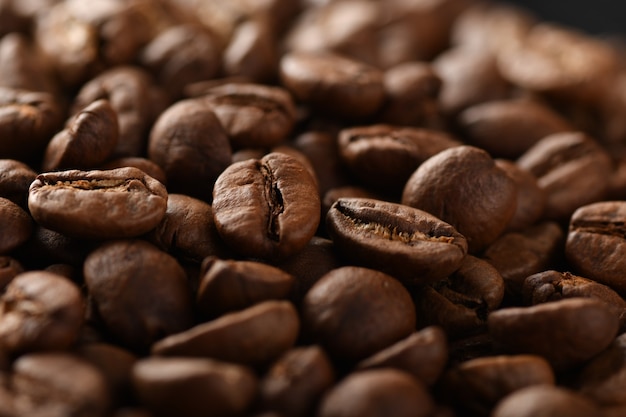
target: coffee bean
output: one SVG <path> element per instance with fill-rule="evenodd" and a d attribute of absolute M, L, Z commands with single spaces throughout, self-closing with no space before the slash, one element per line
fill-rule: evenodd
<path fill-rule="evenodd" d="M 241 255 L 270 260 L 284 259 L 296 253 L 303 248 L 315 233 L 319 222 L 320 212 L 320 202 L 314 180 L 299 161 L 292 157 L 281 153 L 271 153 L 258 160 L 248 160 L 230 165 L 217 179 L 213 192 L 213 209 L 215 222 L 218 232 L 226 244 Z"/>
<path fill-rule="evenodd" d="M 577 376 L 576 387 L 580 393 L 605 406 L 626 404 L 626 396 L 622 388 L 623 381 L 626 376 L 626 336 L 623 334 L 617 337 L 608 348 L 592 359 L 584 366 Z"/>
<path fill-rule="evenodd" d="M 311 338 L 322 345 L 332 357 L 349 362 L 361 360 L 394 343 L 407 336 L 415 330 L 415 309 L 408 292 L 398 281 L 383 273 L 369 269 L 356 267 L 343 267 L 329 272 L 316 283 L 305 296 L 301 308 L 304 329 Z"/>
<path fill-rule="evenodd" d="M 274 39 L 274 28 L 270 27 L 270 22 L 263 18 L 247 20 L 239 24 L 235 30 L 223 54 L 223 65 L 225 73 L 232 76 L 244 76 L 255 82 L 270 82 L 276 78 L 277 70 L 278 51 Z"/>
<path fill-rule="evenodd" d="M 14 32 L 0 37 L 0 85 L 11 88 L 24 90 L 45 92 L 50 93 L 58 93 L 58 86 L 52 75 L 49 65 L 43 60 L 40 53 L 32 41 L 23 33 Z M 1 22 L 0 26 L 4 26 Z"/>
<path fill-rule="evenodd" d="M 0 254 L 8 254 L 26 242 L 30 237 L 33 231 L 33 222 L 27 212 L 11 201 L 5 198 L 0 197 L 0 230 L 2 233 L 0 236 Z"/>
<path fill-rule="evenodd" d="M 30 186 L 28 203 L 31 214 L 40 225 L 71 236 L 96 239 L 128 237 L 138 236 L 149 231 L 159 223 L 165 214 L 167 201 L 167 191 L 163 185 L 136 168 L 121 168 L 107 171 L 85 171 L 73 170 L 40 174 Z"/>
<path fill-rule="evenodd" d="M 23 267 L 20 262 L 13 258 L 8 256 L 0 256 L 0 291 L 4 291 L 7 285 L 18 275 L 24 271 Z"/>
<path fill-rule="evenodd" d="M 329 210 L 326 222 L 329 234 L 335 245 L 349 260 L 375 269 L 379 269 L 407 283 L 423 285 L 445 277 L 460 266 L 467 252 L 467 241 L 452 226 L 423 211 L 402 205 L 369 199 L 348 198 L 338 200 Z"/>
<path fill-rule="evenodd" d="M 26 209 L 28 197 L 28 190 L 31 183 L 35 180 L 37 173 L 27 165 L 17 160 L 9 159 L 0 159 L 0 196 L 9 200 L 23 208 Z"/>
<path fill-rule="evenodd" d="M 561 416 L 580 417 L 601 415 L 599 408 L 589 399 L 566 388 L 543 385 L 536 385 L 518 390 L 503 399 L 496 407 L 491 415 L 494 417 L 528 417 L 541 415 L 547 417 L 556 417 Z"/>

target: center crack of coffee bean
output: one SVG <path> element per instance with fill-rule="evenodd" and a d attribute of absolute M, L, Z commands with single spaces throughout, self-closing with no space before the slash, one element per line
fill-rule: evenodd
<path fill-rule="evenodd" d="M 626 224 L 622 222 L 594 221 L 578 221 L 571 226 L 571 230 L 581 233 L 586 233 L 615 236 L 626 239 Z"/>
<path fill-rule="evenodd" d="M 277 242 L 280 240 L 279 216 L 284 212 L 284 204 L 283 197 L 275 178 L 270 168 L 261 164 L 260 169 L 265 181 L 264 194 L 265 192 L 265 199 L 268 205 L 269 211 L 267 225 L 267 234 L 270 239 Z"/>
<path fill-rule="evenodd" d="M 367 233 L 372 233 L 381 238 L 388 240 L 401 242 L 409 245 L 416 242 L 425 241 L 448 243 L 452 243 L 454 239 L 453 237 L 443 236 L 436 236 L 424 233 L 420 231 L 407 232 L 401 231 L 395 226 L 388 226 L 374 222 L 365 222 L 354 218 L 348 217 L 349 220 L 359 229 Z"/>
<path fill-rule="evenodd" d="M 91 180 L 84 179 L 82 180 L 60 181 L 46 181 L 45 183 L 56 188 L 68 188 L 82 190 L 94 190 L 106 192 L 132 192 L 144 188 L 140 180 L 132 178 L 134 179 L 113 179 Z"/>

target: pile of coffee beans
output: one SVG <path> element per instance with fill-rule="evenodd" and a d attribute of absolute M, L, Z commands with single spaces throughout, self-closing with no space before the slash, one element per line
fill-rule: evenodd
<path fill-rule="evenodd" d="M 461 0 L 0 0 L 0 417 L 614 417 L 626 415 L 626 46 L 618 38 L 601 38 L 538 19 L 526 11 L 495 1 Z"/>

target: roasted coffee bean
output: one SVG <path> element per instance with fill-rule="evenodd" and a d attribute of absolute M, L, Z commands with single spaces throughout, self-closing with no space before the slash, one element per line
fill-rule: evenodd
<path fill-rule="evenodd" d="M 223 64 L 224 72 L 231 76 L 241 76 L 246 77 L 255 82 L 272 82 L 276 77 L 277 71 L 278 53 L 277 46 L 275 42 L 273 28 L 269 27 L 268 19 L 258 18 L 239 23 L 223 53 Z"/>
<path fill-rule="evenodd" d="M 509 232 L 504 234 L 490 245 L 484 252 L 482 257 L 497 269 L 504 281 L 507 294 L 516 297 L 521 296 L 524 280 L 529 276 L 544 271 L 558 264 L 565 236 L 563 230 L 556 222 L 546 221 L 518 232 Z"/>
<path fill-rule="evenodd" d="M 331 53 L 325 52 L 293 52 L 283 56 L 280 62 L 280 75 L 283 83 L 290 92 L 299 100 L 311 106 L 317 110 L 336 116 L 351 118 L 365 117 L 376 112 L 383 105 L 384 96 L 383 75 L 381 71 L 364 63 Z"/>
<path fill-rule="evenodd" d="M 61 107 L 56 98 L 52 94 L 0 87 L 0 136 L 4 138 L 0 143 L 0 157 L 17 159 L 22 161 L 29 160 L 42 152 L 50 138 L 62 124 L 63 117 Z"/>
<path fill-rule="evenodd" d="M 565 253 L 568 260 L 580 274 L 610 287 L 622 295 L 626 295 L 626 282 L 623 278 L 624 258 L 622 254 L 626 249 L 626 243 L 623 230 L 626 219 L 626 202 L 614 201 L 616 202 L 601 202 L 580 207 L 576 211 L 571 218 L 565 249 Z"/>
<path fill-rule="evenodd" d="M 52 93 L 58 92 L 58 86 L 52 76 L 49 66 L 42 58 L 39 52 L 29 38 L 23 34 L 15 32 L 0 37 L 0 85 L 4 87 L 33 91 Z"/>
<path fill-rule="evenodd" d="M 17 160 L 9 159 L 0 159 L 0 196 L 9 200 L 25 209 L 27 207 L 28 191 L 31 183 L 35 180 L 37 173 L 27 165 Z"/>
<path fill-rule="evenodd" d="M 547 417 L 557 417 L 561 416 L 578 417 L 600 416 L 602 414 L 599 408 L 589 399 L 568 389 L 560 387 L 545 385 L 535 385 L 515 391 L 506 397 L 496 406 L 491 415 L 494 417 L 534 417 L 538 416 Z"/>
<path fill-rule="evenodd" d="M 20 262 L 13 258 L 8 256 L 0 256 L 0 292 L 4 292 L 6 286 L 18 275 L 25 271 L 20 263 Z"/>
<path fill-rule="evenodd" d="M 369 267 L 383 271 L 405 282 L 413 284 L 425 284 L 434 282 L 450 274 L 459 267 L 467 253 L 467 240 L 450 225 L 423 211 L 402 205 L 371 199 L 348 198 L 338 200 L 329 210 L 326 222 L 329 234 L 337 248 L 350 260 Z"/>
<path fill-rule="evenodd" d="M 75 114 L 96 100 L 106 99 L 117 114 L 117 120 L 119 128 L 119 137 L 113 155 L 126 157 L 130 156 L 137 157 L 143 155 L 146 147 L 146 135 L 151 118 L 150 109 L 152 105 L 150 91 L 153 86 L 149 74 L 140 68 L 129 66 L 118 66 L 103 72 L 83 85 L 74 100 L 71 113 Z"/>
<path fill-rule="evenodd" d="M 344 129 L 339 133 L 338 140 L 339 151 L 342 160 L 354 177 L 359 179 L 366 186 L 385 191 L 396 190 L 401 191 L 408 179 L 420 164 L 432 156 L 446 149 L 462 144 L 447 134 L 432 130 L 413 128 L 400 128 L 388 125 L 372 125 L 367 126 Z"/>
<path fill-rule="evenodd" d="M 163 185 L 137 168 L 121 168 L 107 171 L 85 171 L 73 170 L 40 174 L 30 186 L 28 205 L 32 216 L 41 226 L 75 237 L 100 239 L 138 236 L 156 227 L 165 214 L 167 202 L 167 191 Z"/>
<path fill-rule="evenodd" d="M 98 318 L 113 337 L 121 344 L 139 352 L 144 352 L 156 341 L 168 335 L 185 330 L 192 325 L 192 304 L 190 292 L 184 271 L 175 259 L 147 242 L 139 240 L 109 241 L 91 253 L 85 261 L 83 271 L 90 298 Z"/>
<path fill-rule="evenodd" d="M 481 149 L 470 146 L 458 146 L 440 152 L 420 165 L 406 183 L 402 196 L 402 203 L 425 211 L 451 225 L 466 238 L 470 253 L 478 253 L 497 238 L 505 229 L 516 210 L 517 189 L 515 183 L 495 163 L 488 153 Z"/>
<path fill-rule="evenodd" d="M 30 237 L 33 231 L 33 223 L 31 218 L 27 212 L 19 206 L 8 199 L 0 197 L 0 254 L 8 254 L 26 242 Z"/>
<path fill-rule="evenodd" d="M 196 301 L 198 310 L 211 318 L 225 313 L 250 307 L 262 301 L 287 298 L 294 283 L 294 277 L 275 267 L 258 262 L 246 261 L 223 260 L 213 257 L 209 257 L 203 262 L 200 281 Z"/>
<path fill-rule="evenodd" d="M 6 290 L 0 298 L 0 348 L 5 352 L 12 354 L 20 354 L 26 352 L 66 349 L 73 345 L 77 338 L 83 322 L 84 305 L 82 296 L 77 286 L 64 277 L 44 271 L 30 271 L 18 275 L 8 284 Z"/>
<path fill-rule="evenodd" d="M 523 353 L 539 355 L 547 359 L 556 370 L 565 370 L 581 364 L 606 349 L 616 336 L 619 326 L 619 319 L 605 302 L 590 298 L 571 298 L 541 304 L 529 307 L 513 307 L 501 309 L 491 313 L 488 319 L 489 334 L 506 351 L 514 353 Z"/>
<path fill-rule="evenodd" d="M 295 158 L 282 153 L 271 153 L 258 160 L 251 159 L 230 165 L 217 179 L 213 192 L 213 210 L 216 227 L 221 237 L 231 249 L 244 256 L 253 257 L 269 260 L 285 259 L 301 250 L 314 235 L 320 220 L 320 200 L 314 180 L 303 165 Z"/>
<path fill-rule="evenodd" d="M 407 373 L 393 369 L 375 369 L 365 371 L 355 372 L 344 379 L 326 394 L 317 413 L 317 417 L 380 417 L 392 415 L 398 417 L 427 417 L 433 411 L 434 403 L 424 385 Z"/>
<path fill-rule="evenodd" d="M 66 128 L 54 136 L 47 145 L 41 167 L 44 172 L 57 170 L 78 169 L 88 169 L 103 163 L 112 153 L 117 143 L 119 135 L 119 130 L 116 113 L 107 100 L 97 100 L 80 111 L 66 123 Z"/>
<path fill-rule="evenodd" d="M 155 343 L 152 347 L 152 353 L 156 355 L 173 356 L 186 356 L 210 358 L 252 366 L 264 366 L 275 360 L 294 345 L 300 328 L 300 321 L 293 305 L 286 301 L 265 301 L 243 310 L 223 315 L 217 319 L 197 325 L 183 332 L 171 335 Z"/>
<path fill-rule="evenodd" d="M 546 194 L 547 198 L 544 217 L 550 219 L 566 221 L 578 207 L 602 200 L 608 192 L 608 183 L 605 179 L 611 176 L 612 166 L 608 153 L 593 139 L 580 132 L 566 132 L 547 136 L 538 142 L 524 153 L 517 161 L 518 166 L 532 173 L 538 180 L 538 185 Z"/>
<path fill-rule="evenodd" d="M 447 338 L 443 330 L 436 326 L 430 326 L 422 329 L 365 359 L 357 364 L 356 369 L 393 368 L 410 373 L 420 381 L 429 386 L 435 383 L 443 371 L 448 359 Z"/>
<path fill-rule="evenodd" d="M 166 175 L 169 190 L 206 200 L 210 200 L 213 184 L 222 171 L 231 163 L 231 148 L 226 134 L 214 112 L 204 101 L 195 99 L 177 101 L 161 114 L 151 130 L 148 148 L 149 158 L 162 168 Z"/>
<path fill-rule="evenodd" d="M 618 318 L 622 329 L 626 326 L 626 301 L 610 288 L 595 281 L 566 272 L 562 273 L 553 270 L 549 270 L 527 277 L 523 284 L 522 293 L 525 304 L 533 305 L 568 298 L 581 297 L 585 297 L 597 299 L 604 301 Z"/>
<path fill-rule="evenodd" d="M 182 194 L 169 194 L 168 197 L 166 213 L 161 222 L 148 235 L 149 240 L 165 251 L 178 258 L 199 263 L 208 256 L 217 256 L 226 254 L 226 250 L 217 232 L 213 219 L 213 210 L 209 204 L 201 200 Z"/>
<path fill-rule="evenodd" d="M 467 136 L 470 143 L 487 151 L 493 156 L 512 159 L 517 158 L 546 136 L 562 132 L 571 131 L 573 126 L 547 106 L 535 101 L 514 99 L 491 101 L 472 106 L 464 110 L 459 116 L 458 121 L 461 128 Z"/>
<path fill-rule="evenodd" d="M 343 267 L 329 272 L 316 283 L 305 296 L 301 308 L 304 329 L 311 338 L 322 345 L 332 357 L 349 362 L 361 360 L 407 336 L 415 330 L 415 308 L 408 292 L 397 280 L 381 272 L 359 267 Z"/>
<path fill-rule="evenodd" d="M 57 417 L 73 416 L 78 417 L 103 417 L 108 415 L 110 404 L 110 399 L 105 380 L 99 371 L 92 365 L 83 359 L 67 353 L 56 352 L 54 353 L 35 353 L 20 356 L 14 363 L 11 384 L 13 391 L 18 415 Z"/>
<path fill-rule="evenodd" d="M 333 385 L 334 379 L 334 371 L 332 365 L 324 351 L 319 346 L 300 347 L 292 349 L 286 353 L 273 364 L 260 382 L 259 393 L 260 409 L 277 411 L 283 417 L 291 417 L 311 415 L 323 393 Z"/>
<path fill-rule="evenodd" d="M 502 278 L 496 269 L 487 262 L 478 258 L 467 255 L 458 269 L 448 277 L 435 282 L 416 291 L 414 297 L 417 310 L 418 319 L 422 324 L 437 325 L 444 329 L 447 335 L 454 339 L 486 331 L 487 320 L 488 314 L 499 307 L 504 295 L 505 286 Z"/>
<path fill-rule="evenodd" d="M 216 417 L 240 415 L 250 407 L 255 397 L 258 382 L 252 370 L 242 366 L 203 358 L 160 358 L 152 357 L 139 360 L 132 369 L 133 385 L 138 398 L 155 416 L 164 416 L 183 415 L 187 417 Z"/>
<path fill-rule="evenodd" d="M 181 96 L 185 85 L 195 82 L 213 78 L 218 74 L 221 64 L 221 57 L 219 41 L 211 32 L 199 25 L 186 24 L 173 26 L 162 31 L 144 48 L 140 55 L 140 62 L 154 74 L 160 85 L 164 87 L 172 97 L 177 98 Z"/>
<path fill-rule="evenodd" d="M 444 376 L 442 380 L 444 395 L 449 397 L 450 402 L 461 408 L 464 412 L 479 416 L 488 416 L 493 408 L 501 399 L 514 392 L 525 387 L 537 385 L 545 385 L 549 386 L 555 384 L 555 375 L 549 363 L 541 357 L 532 355 L 522 355 L 510 356 L 500 355 L 474 359 L 462 363 L 449 370 Z"/>

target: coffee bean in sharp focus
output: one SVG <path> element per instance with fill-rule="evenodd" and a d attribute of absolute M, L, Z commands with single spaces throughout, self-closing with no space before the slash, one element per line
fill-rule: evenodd
<path fill-rule="evenodd" d="M 321 205 L 315 182 L 304 166 L 296 158 L 280 153 L 271 153 L 258 160 L 252 159 L 230 165 L 217 179 L 213 192 L 213 208 L 215 223 L 219 234 L 229 247 L 241 255 L 269 260 L 285 259 L 301 250 L 314 235 L 320 220 Z"/>

